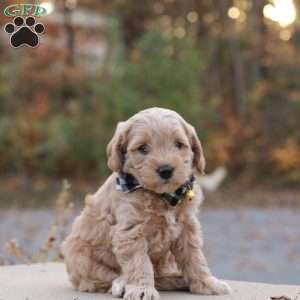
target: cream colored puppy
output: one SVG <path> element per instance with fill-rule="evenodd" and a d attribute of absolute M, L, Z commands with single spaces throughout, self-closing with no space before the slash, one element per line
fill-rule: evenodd
<path fill-rule="evenodd" d="M 80 216 L 74 222 L 71 233 L 63 243 L 62 250 L 70 279 L 74 287 L 81 291 L 96 292 L 94 291 L 111 292 L 113 295 L 135 300 L 153 300 L 159 297 L 157 290 L 188 290 L 197 294 L 225 294 L 230 292 L 229 285 L 212 276 L 202 250 L 203 246 L 201 228 L 197 215 L 202 198 L 201 190 L 194 181 L 194 176 L 204 171 L 205 161 L 201 145 L 193 127 L 186 122 L 176 113 L 167 109 L 151 108 L 138 113 L 125 122 L 120 122 L 112 139 L 107 148 L 108 164 L 113 173 L 95 194 L 86 197 L 86 205 Z"/>

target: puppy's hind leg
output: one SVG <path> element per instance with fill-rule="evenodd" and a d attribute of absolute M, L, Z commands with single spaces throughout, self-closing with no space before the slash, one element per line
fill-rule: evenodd
<path fill-rule="evenodd" d="M 79 282 L 78 289 L 79 291 L 84 292 L 108 292 L 112 286 L 112 282 L 120 275 L 115 272 L 115 271 L 106 266 L 101 264 L 97 264 L 94 268 L 94 270 L 86 277 L 81 277 Z"/>
<path fill-rule="evenodd" d="M 159 276 L 155 277 L 155 286 L 158 290 L 163 291 L 185 291 L 189 289 L 188 285 L 182 276 L 171 275 L 169 276 L 165 275 L 167 276 Z"/>
<path fill-rule="evenodd" d="M 92 254 L 92 248 L 85 242 L 73 237 L 69 237 L 65 241 L 62 246 L 62 252 L 64 256 L 66 265 L 70 280 L 75 288 L 83 292 L 107 292 L 111 287 L 112 281 L 117 278 L 120 274 L 114 269 L 95 259 Z"/>

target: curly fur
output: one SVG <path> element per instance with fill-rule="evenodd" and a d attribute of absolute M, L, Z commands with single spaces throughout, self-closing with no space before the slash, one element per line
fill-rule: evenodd
<path fill-rule="evenodd" d="M 198 209 L 202 200 L 202 193 L 200 187 L 196 185 L 194 189 L 196 196 L 193 201 L 185 201 L 174 207 L 163 202 L 156 193 L 168 193 L 173 192 L 186 181 L 192 173 L 204 173 L 205 161 L 201 145 L 194 128 L 183 120 L 177 113 L 166 109 L 152 108 L 140 112 L 125 122 L 119 123 L 115 133 L 107 148 L 108 164 L 113 173 L 94 195 L 87 195 L 85 207 L 73 224 L 71 233 L 63 243 L 62 250 L 70 280 L 77 290 L 91 292 L 111 292 L 114 296 L 128 299 L 157 299 L 159 295 L 156 289 L 163 290 L 189 290 L 193 293 L 202 294 L 225 294 L 231 290 L 228 285 L 212 276 L 202 251 L 202 237 L 200 224 L 197 217 Z M 131 193 L 124 193 L 116 190 L 115 185 L 116 176 L 119 171 L 128 172 L 135 176 L 145 188 Z M 158 167 L 165 164 L 175 167 L 174 175 L 167 181 L 160 178 L 156 171 Z M 142 153 L 138 150 L 141 145 L 147 145 L 147 153 Z M 181 143 L 182 147 L 176 147 L 177 142 Z"/>

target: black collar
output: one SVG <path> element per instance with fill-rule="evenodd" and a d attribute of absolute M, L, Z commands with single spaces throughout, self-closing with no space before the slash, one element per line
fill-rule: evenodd
<path fill-rule="evenodd" d="M 159 194 L 155 193 L 152 191 L 144 188 L 137 180 L 134 176 L 128 173 L 121 172 L 116 179 L 116 189 L 125 193 L 129 193 L 133 192 L 138 189 L 142 188 L 145 190 L 155 194 L 159 195 L 162 200 L 165 201 L 172 206 L 175 206 L 183 201 L 186 197 L 188 192 L 192 191 L 193 190 L 193 186 L 195 179 L 194 175 L 190 176 L 189 180 L 182 185 L 173 193 L 165 193 Z"/>

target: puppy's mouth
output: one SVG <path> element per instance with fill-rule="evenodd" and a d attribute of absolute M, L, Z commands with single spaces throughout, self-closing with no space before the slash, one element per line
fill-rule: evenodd
<path fill-rule="evenodd" d="M 153 190 L 155 192 L 160 194 L 165 193 L 173 193 L 188 180 L 186 179 L 181 180 L 183 181 L 178 181 L 172 178 L 168 179 L 163 179 L 165 180 L 159 179 L 160 184 L 158 184 L 152 187 L 149 186 L 149 190 Z"/>

